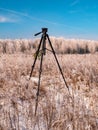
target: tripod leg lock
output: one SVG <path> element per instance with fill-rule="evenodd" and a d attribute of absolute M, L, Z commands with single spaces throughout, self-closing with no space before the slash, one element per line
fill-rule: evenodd
<path fill-rule="evenodd" d="M 34 65 L 32 65 L 32 70 L 34 67 Z"/>

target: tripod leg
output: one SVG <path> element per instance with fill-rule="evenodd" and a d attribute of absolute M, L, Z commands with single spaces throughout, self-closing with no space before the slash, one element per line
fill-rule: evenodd
<path fill-rule="evenodd" d="M 61 68 L 57 58 L 54 50 L 50 40 L 48 34 L 47 37 L 50 44 L 50 46 L 54 55 L 55 58 L 60 71 L 65 84 L 69 92 L 69 88 L 65 79 Z"/>
<path fill-rule="evenodd" d="M 32 68 L 30 74 L 29 81 L 32 75 L 33 70 L 35 66 L 36 61 L 38 56 L 41 45 L 42 41 L 42 36 L 40 42 L 40 43 L 36 52 L 36 54 L 33 65 L 32 64 Z"/>
<path fill-rule="evenodd" d="M 36 115 L 38 103 L 38 99 L 40 86 L 41 75 L 42 71 L 42 66 L 43 56 L 43 52 L 42 52 L 40 65 L 39 76 L 38 87 L 36 95 L 36 99 L 35 112 L 35 117 Z"/>

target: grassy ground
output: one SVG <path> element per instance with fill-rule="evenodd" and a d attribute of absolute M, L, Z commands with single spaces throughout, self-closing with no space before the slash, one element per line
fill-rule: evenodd
<path fill-rule="evenodd" d="M 69 94 L 55 61 L 53 55 L 49 53 L 44 57 L 43 64 L 43 70 L 42 74 L 38 106 L 36 117 L 34 116 L 35 110 L 35 103 L 38 81 L 39 70 L 40 56 L 37 61 L 32 77 L 30 81 L 28 79 L 34 59 L 34 56 L 26 53 L 6 54 L 0 54 L 0 130 L 58 130 L 98 130 L 98 54 L 85 54 L 81 55 L 77 54 L 73 54 L 68 55 L 62 54 L 58 54 L 57 56 L 65 77 L 67 83 L 69 87 L 70 93 Z"/>

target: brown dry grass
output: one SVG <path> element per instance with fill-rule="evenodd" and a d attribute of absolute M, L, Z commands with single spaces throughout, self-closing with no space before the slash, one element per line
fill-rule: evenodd
<path fill-rule="evenodd" d="M 44 58 L 43 64 L 43 68 L 41 84 L 40 91 L 38 108 L 36 117 L 34 116 L 35 108 L 35 100 L 37 88 L 37 82 L 33 80 L 33 76 L 37 79 L 39 71 L 39 66 L 40 60 L 37 60 L 37 62 L 31 79 L 28 83 L 28 75 L 30 74 L 31 66 L 33 62 L 34 58 L 32 55 L 20 53 L 15 54 L 1 54 L 0 57 L 0 129 L 3 130 L 42 130 L 98 130 L 98 54 L 72 55 L 60 55 L 62 54 L 57 55 L 64 74 L 66 80 L 69 86 L 71 95 L 69 95 L 65 85 L 59 71 L 54 58 L 52 54 L 48 53 Z M 27 87 L 28 84 L 28 89 Z"/>
<path fill-rule="evenodd" d="M 51 37 L 51 41 L 56 52 L 57 53 L 62 54 L 60 53 L 65 54 L 81 54 L 90 53 L 94 53 L 98 52 L 98 41 L 85 40 L 77 39 L 78 40 L 74 39 L 69 39 L 59 38 Z M 35 50 L 33 49 L 37 49 L 38 44 L 40 39 L 33 40 L 19 39 L 14 40 L 8 39 L 2 40 L 1 38 L 0 43 L 0 53 L 5 53 L 10 54 L 19 52 L 26 53 L 31 53 Z M 49 45 L 47 42 L 47 46 L 49 47 Z"/>

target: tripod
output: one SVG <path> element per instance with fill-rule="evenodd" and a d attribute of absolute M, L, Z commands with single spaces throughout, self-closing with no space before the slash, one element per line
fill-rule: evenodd
<path fill-rule="evenodd" d="M 53 53 L 54 56 L 56 61 L 61 74 L 65 84 L 69 92 L 69 88 L 65 79 L 61 68 L 57 58 L 54 50 L 52 45 L 48 34 L 47 33 L 48 29 L 46 28 L 42 28 L 42 31 L 34 35 L 36 36 L 42 33 L 42 36 L 37 50 L 36 53 L 33 65 L 32 66 L 32 67 L 29 79 L 31 78 L 35 65 L 36 61 L 40 51 L 41 51 L 41 59 L 40 63 L 39 76 L 38 87 L 36 95 L 36 99 L 35 112 L 35 116 L 36 114 L 38 104 L 38 100 L 39 92 L 40 84 L 42 69 L 42 65 L 43 57 L 46 53 L 46 49 L 47 50 Z M 51 49 L 52 50 L 47 49 L 46 46 L 46 40 L 47 38 L 50 45 Z M 41 47 L 42 50 L 40 50 Z"/>

